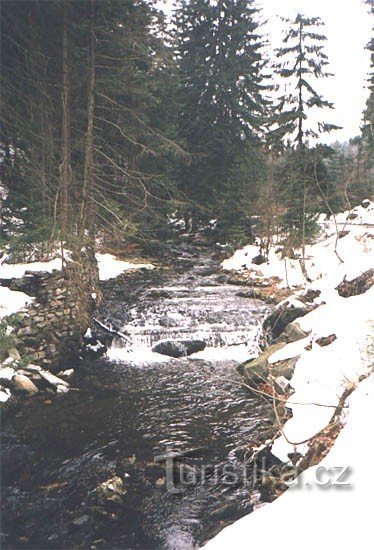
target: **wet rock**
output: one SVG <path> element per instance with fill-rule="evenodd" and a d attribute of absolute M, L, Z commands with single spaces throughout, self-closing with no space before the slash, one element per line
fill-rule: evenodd
<path fill-rule="evenodd" d="M 206 346 L 206 343 L 200 340 L 166 340 L 158 343 L 152 348 L 153 352 L 172 357 L 177 358 L 188 356 L 198 352 L 204 350 Z"/>
<path fill-rule="evenodd" d="M 58 374 L 59 377 L 63 377 L 70 378 L 74 373 L 74 369 L 70 368 L 72 369 L 63 370 L 65 371 L 60 371 Z"/>
<path fill-rule="evenodd" d="M 159 477 L 155 482 L 155 487 L 159 489 L 163 488 L 165 486 L 166 478 L 164 477 Z"/>
<path fill-rule="evenodd" d="M 86 525 L 89 520 L 89 516 L 87 515 L 83 515 L 83 516 L 76 518 L 72 521 L 72 524 L 76 527 L 81 527 L 85 525 Z"/>
<path fill-rule="evenodd" d="M 334 334 L 332 334 L 326 337 L 323 337 L 316 339 L 316 343 L 320 346 L 323 347 L 329 345 L 337 339 L 337 336 Z"/>
<path fill-rule="evenodd" d="M 107 502 L 111 502 L 117 504 L 122 505 L 123 501 L 122 497 L 127 493 L 122 478 L 118 476 L 116 476 L 102 483 L 96 488 L 96 492 L 97 498 L 99 503 L 104 504 Z"/>
<path fill-rule="evenodd" d="M 64 386 L 69 387 L 69 385 L 66 381 L 59 378 L 48 371 L 41 369 L 38 373 L 48 384 L 54 388 L 56 388 L 60 386 Z"/>
<path fill-rule="evenodd" d="M 353 296 L 360 295 L 364 293 L 370 288 L 374 285 L 374 269 L 371 269 L 352 280 L 348 282 L 345 278 L 336 288 L 339 295 L 345 298 Z"/>
<path fill-rule="evenodd" d="M 362 207 L 366 209 L 367 208 L 369 207 L 371 203 L 370 204 L 370 200 L 366 199 L 364 199 L 361 204 Z"/>
<path fill-rule="evenodd" d="M 238 505 L 235 501 L 230 503 L 224 504 L 215 509 L 210 515 L 210 518 L 216 521 L 222 521 L 232 519 L 237 517 L 238 511 Z"/>
<path fill-rule="evenodd" d="M 166 316 L 159 319 L 158 322 L 160 325 L 167 328 L 172 327 L 176 327 L 180 324 L 179 323 L 177 320 L 167 316 Z"/>
<path fill-rule="evenodd" d="M 36 385 L 26 376 L 22 374 L 17 374 L 13 377 L 12 382 L 15 389 L 15 390 L 29 394 L 34 394 L 38 392 L 39 391 Z"/>

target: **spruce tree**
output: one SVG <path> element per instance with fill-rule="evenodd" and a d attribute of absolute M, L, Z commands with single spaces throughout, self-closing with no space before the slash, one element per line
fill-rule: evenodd
<path fill-rule="evenodd" d="M 362 135 L 364 141 L 366 152 L 366 162 L 368 171 L 369 187 L 373 193 L 374 177 L 373 173 L 374 165 L 374 38 L 372 37 L 367 47 L 370 53 L 370 72 L 368 80 L 369 88 L 369 96 L 367 100 L 363 116 Z M 366 0 L 370 10 L 371 15 L 374 16 L 374 0 Z"/>
<path fill-rule="evenodd" d="M 208 0 L 182 0 L 175 18 L 180 84 L 180 134 L 188 150 L 195 156 L 188 169 L 183 168 L 180 175 L 181 189 L 193 203 L 196 217 L 205 218 L 212 215 L 233 184 L 238 185 L 239 179 L 243 182 L 243 171 L 238 169 L 248 153 L 248 149 L 257 147 L 264 119 L 263 63 L 261 57 L 262 40 L 259 30 L 258 10 L 251 0 L 216 1 Z"/>
<path fill-rule="evenodd" d="M 269 138 L 271 144 L 279 146 L 282 142 L 284 150 L 284 166 L 281 171 L 282 193 L 283 202 L 286 209 L 283 219 L 284 227 L 288 232 L 293 245 L 305 244 L 306 238 L 313 233 L 315 216 L 321 203 L 326 203 L 329 195 L 334 194 L 327 188 L 328 176 L 322 160 L 331 153 L 329 148 L 320 146 L 310 147 L 311 140 L 317 141 L 322 135 L 339 128 L 335 125 L 324 122 L 317 122 L 315 126 L 311 123 L 311 113 L 317 109 L 333 109 L 333 104 L 327 100 L 316 90 L 315 84 L 318 79 L 334 76 L 327 71 L 328 59 L 324 49 L 325 35 L 318 30 L 324 24 L 319 17 L 307 18 L 299 13 L 293 21 L 284 19 L 288 26 L 284 39 L 284 46 L 277 50 L 277 62 L 274 68 L 279 80 L 279 88 L 285 88 L 280 97 Z M 323 209 L 328 206 L 324 204 Z"/>

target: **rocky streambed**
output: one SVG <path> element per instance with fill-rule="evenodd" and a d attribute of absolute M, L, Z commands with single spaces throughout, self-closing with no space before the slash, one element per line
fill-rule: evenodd
<path fill-rule="evenodd" d="M 108 356 L 94 361 L 89 358 L 65 365 L 65 369 L 75 369 L 69 392 L 50 397 L 41 393 L 10 405 L 4 410 L 2 423 L 3 473 L 2 535 L 4 548 L 92 548 L 190 549 L 197 547 L 226 525 L 252 510 L 259 500 L 270 498 L 267 489 L 256 476 L 251 451 L 275 433 L 271 405 L 243 387 L 238 365 L 256 353 L 263 319 L 268 310 L 264 303 L 241 295 L 242 287 L 228 283 L 209 249 L 180 245 L 173 268 L 158 272 L 142 271 L 135 277 L 123 276 L 103 284 L 105 302 L 98 316 L 101 322 L 119 334 L 109 343 Z M 187 341 L 205 343 L 190 356 L 171 357 L 154 352 L 160 342 Z M 265 451 L 258 456 L 262 470 L 272 466 L 274 460 Z"/>

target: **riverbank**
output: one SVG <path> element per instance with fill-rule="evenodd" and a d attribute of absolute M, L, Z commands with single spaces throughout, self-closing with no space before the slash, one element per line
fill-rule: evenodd
<path fill-rule="evenodd" d="M 81 327 L 76 318 L 79 307 L 79 297 L 73 296 L 66 286 L 62 270 L 62 261 L 59 257 L 49 261 L 13 264 L 5 263 L 6 257 L 4 254 L 0 266 L 0 332 L 0 403 L 6 403 L 12 396 L 21 397 L 31 397 L 41 392 L 52 395 L 69 391 L 73 369 L 60 369 L 58 363 L 75 361 L 82 345 L 86 344 L 84 353 L 102 352 L 107 349 L 104 345 L 90 337 L 90 332 L 82 340 Z M 151 263 L 123 261 L 110 254 L 98 254 L 96 256 L 100 282 L 104 282 L 117 277 L 124 272 L 133 273 L 142 270 L 152 270 L 156 267 Z M 92 294 L 92 307 L 97 295 Z M 50 338 L 45 339 L 48 333 Z"/>
<path fill-rule="evenodd" d="M 268 262 L 255 267 L 250 260 L 258 253 L 258 248 L 249 246 L 235 253 L 233 257 L 222 264 L 225 269 L 239 271 L 242 277 L 254 281 L 277 277 L 279 288 L 296 287 L 295 293 L 277 308 L 281 316 L 282 306 L 296 311 L 305 307 L 302 297 L 307 294 L 316 307 L 301 317 L 293 316 L 293 322 L 306 333 L 305 338 L 285 345 L 268 357 L 269 370 L 281 360 L 295 359 L 294 372 L 290 380 L 292 392 L 286 404 L 293 416 L 280 428 L 281 434 L 272 445 L 272 453 L 281 460 L 304 471 L 293 480 L 290 488 L 272 503 L 264 506 L 225 529 L 205 546 L 210 549 L 223 549 L 233 544 L 238 549 L 247 549 L 249 540 L 251 545 L 263 545 L 265 539 L 267 547 L 296 549 L 302 544 L 303 548 L 336 547 L 349 550 L 361 539 L 360 547 L 364 549 L 371 547 L 370 504 L 374 488 L 370 475 L 373 440 L 368 425 L 373 419 L 374 386 L 373 365 L 374 361 L 373 320 L 374 275 L 373 270 L 374 205 L 367 200 L 361 205 L 330 220 L 321 217 L 319 242 L 306 247 L 305 270 L 298 260 L 281 259 L 273 248 L 270 253 Z"/>
<path fill-rule="evenodd" d="M 176 252 L 178 259 L 170 270 L 138 270 L 132 279 L 127 271 L 115 279 L 103 280 L 101 289 L 107 302 L 97 313 L 102 321 L 110 323 L 129 335 L 132 347 L 127 340 L 116 336 L 107 356 L 95 361 L 89 358 L 69 366 L 74 369 L 70 391 L 52 399 L 37 395 L 23 402 L 11 400 L 3 418 L 3 515 L 5 542 L 17 548 L 73 548 L 94 546 L 108 548 L 192 548 L 205 542 L 224 526 L 252 510 L 254 501 L 262 498 L 251 468 L 244 468 L 250 441 L 258 445 L 273 434 L 272 407 L 256 396 L 249 395 L 237 370 L 239 356 L 249 357 L 250 347 L 255 353 L 259 328 L 269 308 L 260 302 L 237 295 L 243 287 L 229 284 L 219 269 L 219 262 L 211 249 L 181 242 Z M 169 338 L 202 338 L 208 343 L 205 357 L 195 355 L 176 359 L 151 352 L 154 344 Z M 154 460 L 170 448 L 182 455 L 173 470 L 179 494 L 170 493 L 166 485 L 165 464 Z M 226 480 L 228 469 L 235 478 Z"/>

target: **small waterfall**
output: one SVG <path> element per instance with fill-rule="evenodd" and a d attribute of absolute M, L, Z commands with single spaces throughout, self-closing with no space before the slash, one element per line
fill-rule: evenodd
<path fill-rule="evenodd" d="M 129 319 L 121 330 L 128 335 L 129 341 L 117 339 L 113 342 L 109 355 L 112 359 L 123 360 L 143 360 L 160 361 L 161 355 L 152 353 L 152 349 L 158 342 L 168 340 L 200 340 L 206 343 L 206 350 L 191 356 L 196 358 L 222 360 L 233 359 L 241 361 L 253 356 L 257 351 L 260 332 L 259 313 L 266 311 L 266 307 L 260 303 L 237 295 L 240 288 L 234 285 L 218 284 L 216 275 L 205 276 L 200 274 L 202 270 L 201 265 L 197 265 L 161 288 L 150 288 L 145 291 L 141 303 L 130 310 Z"/>

